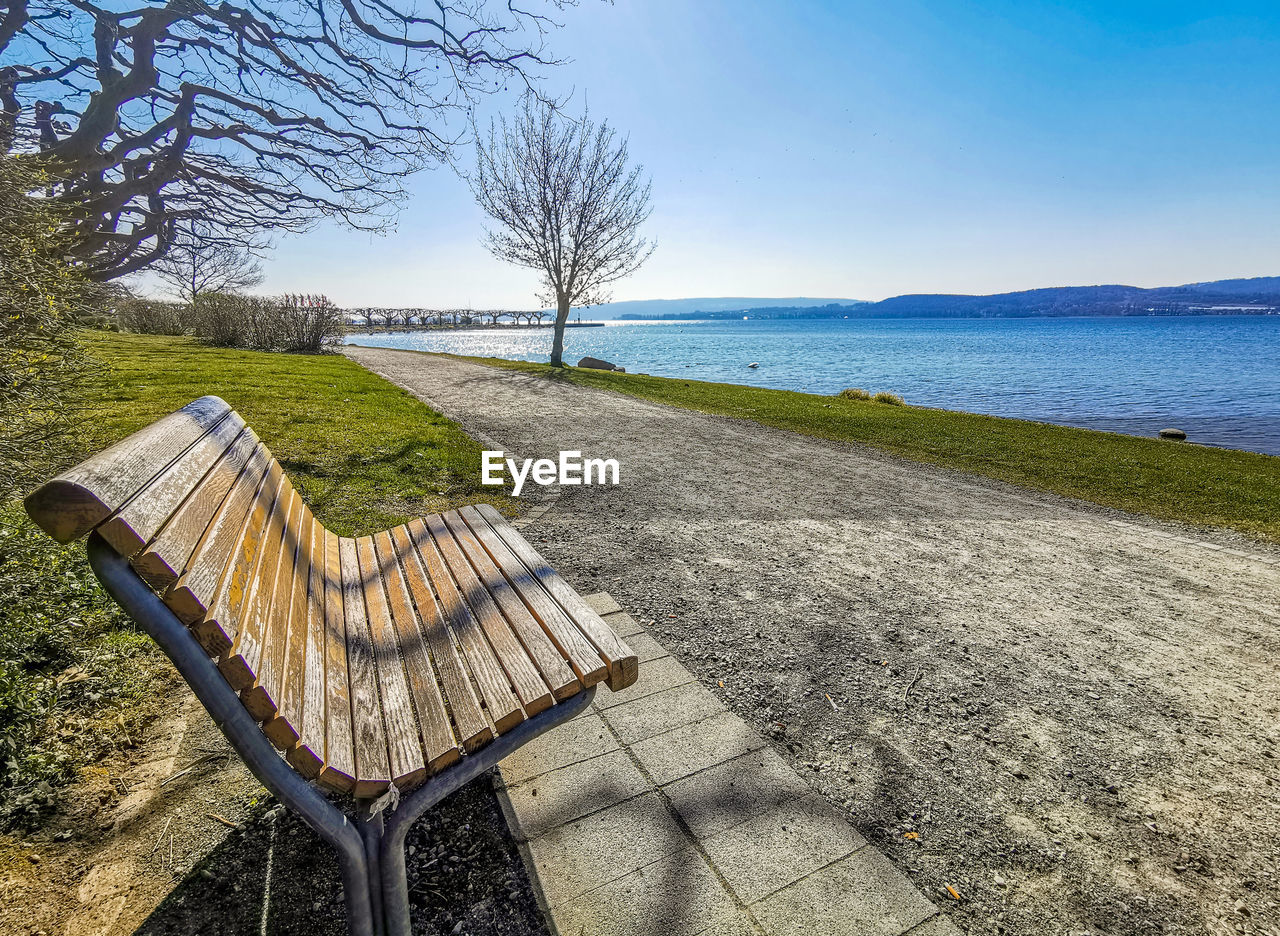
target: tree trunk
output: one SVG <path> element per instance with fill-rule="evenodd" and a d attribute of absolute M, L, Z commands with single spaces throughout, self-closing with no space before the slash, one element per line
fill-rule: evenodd
<path fill-rule="evenodd" d="M 551 356 L 551 366 L 556 367 L 564 366 L 562 358 L 564 339 L 564 333 L 570 310 L 569 300 L 567 296 L 558 296 L 557 301 L 557 311 L 554 329 L 554 335 Z"/>

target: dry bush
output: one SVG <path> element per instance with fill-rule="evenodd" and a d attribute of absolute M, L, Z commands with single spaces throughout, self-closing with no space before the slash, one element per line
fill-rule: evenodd
<path fill-rule="evenodd" d="M 840 398 L 852 400 L 866 401 L 871 399 L 871 394 L 866 390 L 859 388 L 847 388 L 842 390 L 837 394 Z"/>
<path fill-rule="evenodd" d="M 214 346 L 258 350 L 318 354 L 337 341 L 342 332 L 343 318 L 341 311 L 323 296 L 288 295 L 280 297 L 245 296 L 233 293 L 208 293 L 197 297 L 193 305 L 192 320 L 194 335 Z"/>
<path fill-rule="evenodd" d="M 140 334 L 173 336 L 187 334 L 191 326 L 190 307 L 184 304 L 129 296 L 117 301 L 115 313 L 117 323 L 122 330 Z"/>

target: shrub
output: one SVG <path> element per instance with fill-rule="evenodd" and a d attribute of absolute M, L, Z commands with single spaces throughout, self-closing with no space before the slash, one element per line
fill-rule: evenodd
<path fill-rule="evenodd" d="M 865 401 L 872 398 L 869 392 L 860 388 L 847 388 L 840 391 L 837 396 L 844 399 Z"/>
<path fill-rule="evenodd" d="M 905 405 L 902 397 L 892 393 L 882 391 L 877 393 L 871 398 L 875 402 L 891 405 L 900 406 Z"/>
<path fill-rule="evenodd" d="M 342 333 L 344 315 L 340 310 L 322 295 L 286 295 L 277 301 L 278 309 L 276 313 L 280 323 L 280 350 L 313 354 L 321 353 L 327 345 L 336 343 Z"/>
<path fill-rule="evenodd" d="M 221 347 L 317 354 L 336 341 L 342 333 L 343 317 L 341 311 L 323 296 L 288 295 L 277 298 L 249 296 L 232 293 L 209 293 L 198 296 L 193 306 L 192 321 L 195 335 L 213 346 Z"/>
<path fill-rule="evenodd" d="M 29 195 L 48 186 L 47 175 L 27 157 L 0 156 L 0 503 L 64 462 L 66 443 L 73 420 L 75 391 L 88 366 L 74 333 L 75 320 L 85 312 L 92 287 L 63 259 L 68 250 L 62 220 L 49 201 Z"/>
<path fill-rule="evenodd" d="M 187 334 L 191 327 L 191 308 L 183 304 L 135 297 L 123 297 L 116 305 L 116 321 L 123 330 L 139 334 L 174 336 Z"/>

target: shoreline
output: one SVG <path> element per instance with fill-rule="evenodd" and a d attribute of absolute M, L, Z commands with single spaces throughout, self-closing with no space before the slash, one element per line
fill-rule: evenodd
<path fill-rule="evenodd" d="M 553 370 L 550 365 L 401 349 L 373 348 L 449 358 L 605 390 L 694 411 L 749 421 L 821 439 L 867 445 L 906 460 L 947 468 L 1155 518 L 1205 527 L 1232 529 L 1264 541 L 1280 542 L 1280 456 L 1012 418 L 909 405 L 901 406 L 793 391 L 567 367 Z"/>
<path fill-rule="evenodd" d="M 1120 436 L 1127 438 L 1157 441 L 1166 444 L 1173 444 L 1280 459 L 1280 453 L 1267 452 L 1204 441 L 1190 437 L 1179 440 L 1161 438 L 1157 432 L 1149 435 L 1109 428 L 1018 416 L 1013 416 L 925 404 L 905 403 L 908 408 L 969 417 L 1004 420 L 1074 430 Z M 726 381 L 671 377 L 630 370 L 620 375 L 680 382 L 704 383 L 722 387 L 772 391 L 780 393 L 794 393 L 828 400 L 837 395 L 736 383 Z M 539 362 L 508 358 L 473 356 L 447 352 L 343 342 L 343 346 L 388 350 L 406 351 L 417 354 L 435 354 L 499 366 L 507 366 L 493 362 L 505 362 L 514 366 L 547 367 Z M 607 371 L 592 371 L 596 373 L 612 373 Z"/>

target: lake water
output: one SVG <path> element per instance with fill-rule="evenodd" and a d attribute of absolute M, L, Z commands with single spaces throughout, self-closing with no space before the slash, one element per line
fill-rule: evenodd
<path fill-rule="evenodd" d="M 1280 316 L 1173 317 L 1036 319 L 752 320 L 685 322 L 624 322 L 566 330 L 566 362 L 592 355 L 642 373 L 830 394 L 848 386 L 900 394 L 909 403 L 1151 436 L 1164 427 L 1182 428 L 1196 442 L 1280 455 Z M 512 329 L 469 329 L 349 335 L 351 343 L 526 360 L 547 360 L 551 342 L 550 327 Z"/>

